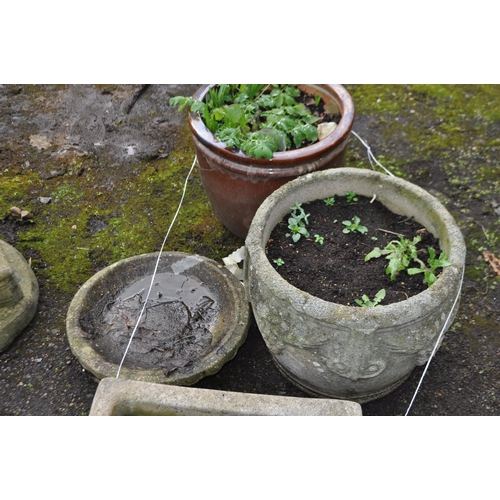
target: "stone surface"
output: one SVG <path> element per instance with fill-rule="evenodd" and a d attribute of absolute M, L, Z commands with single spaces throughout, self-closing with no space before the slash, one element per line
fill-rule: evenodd
<path fill-rule="evenodd" d="M 15 248 L 0 239 L 0 352 L 8 347 L 30 322 L 36 312 L 39 292 L 37 279 L 25 259 Z"/>
<path fill-rule="evenodd" d="M 354 402 L 329 399 L 302 398 L 252 394 L 156 384 L 107 377 L 100 382 L 93 401 L 90 416 L 150 415 L 155 416 L 240 416 L 362 416 L 361 405 Z"/>
<path fill-rule="evenodd" d="M 93 332 L 83 330 L 82 325 L 86 318 L 91 318 L 91 324 L 96 325 L 103 307 L 114 302 L 116 297 L 128 286 L 147 276 L 151 275 L 157 261 L 158 253 L 145 254 L 124 259 L 100 271 L 91 278 L 79 289 L 68 310 L 66 328 L 71 350 L 83 367 L 89 371 L 98 379 L 116 376 L 118 372 L 123 378 L 155 383 L 181 385 L 192 385 L 204 377 L 216 373 L 225 363 L 233 358 L 245 340 L 250 323 L 250 306 L 245 294 L 244 286 L 223 266 L 208 258 L 180 252 L 163 252 L 157 268 L 158 273 L 171 272 L 194 278 L 202 282 L 215 298 L 219 311 L 216 323 L 209 327 L 212 335 L 211 343 L 197 359 L 186 365 L 167 373 L 157 365 L 145 367 L 134 363 L 127 363 L 127 357 L 119 373 L 119 369 L 122 351 L 117 361 L 107 350 L 96 347 L 96 343 L 92 338 Z M 130 327 L 130 334 L 135 324 L 134 320 Z"/>
<path fill-rule="evenodd" d="M 426 363 L 442 332 L 448 329 L 457 312 L 465 262 L 465 245 L 462 235 L 453 218 L 438 200 L 422 189 L 404 180 L 367 170 L 340 168 L 306 175 L 290 182 L 273 193 L 261 206 L 254 217 L 246 242 L 245 283 L 256 321 L 275 362 L 282 373 L 304 391 L 315 395 L 352 400 L 363 403 L 382 397 L 403 383 L 415 367 Z M 350 190 L 370 198 L 375 194 L 378 200 L 395 213 L 414 218 L 439 239 L 441 248 L 448 256 L 451 265 L 445 268 L 436 282 L 425 291 L 398 303 L 372 308 L 350 307 L 322 300 L 292 286 L 275 271 L 266 256 L 265 247 L 272 230 L 293 205 L 342 194 Z"/>

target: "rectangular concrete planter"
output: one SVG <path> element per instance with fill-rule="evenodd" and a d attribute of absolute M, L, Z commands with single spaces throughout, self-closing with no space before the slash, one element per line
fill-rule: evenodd
<path fill-rule="evenodd" d="M 159 384 L 124 379 L 106 378 L 99 383 L 90 412 L 90 416 L 251 416 L 362 416 L 361 406 L 357 403 L 343 400 L 289 397 L 241 393 Z"/>

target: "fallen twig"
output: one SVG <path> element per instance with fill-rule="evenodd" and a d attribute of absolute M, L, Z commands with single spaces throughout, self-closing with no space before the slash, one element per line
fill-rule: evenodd
<path fill-rule="evenodd" d="M 398 236 L 403 237 L 405 236 L 400 233 L 397 233 L 392 231 L 383 229 L 381 228 L 377 228 L 376 230 L 390 234 L 391 234 Z"/>

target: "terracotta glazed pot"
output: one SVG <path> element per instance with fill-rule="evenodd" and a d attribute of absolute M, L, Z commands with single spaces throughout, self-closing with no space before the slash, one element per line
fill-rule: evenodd
<path fill-rule="evenodd" d="M 233 233 L 241 238 L 245 238 L 254 215 L 261 203 L 275 190 L 287 182 L 301 175 L 318 170 L 343 166 L 347 144 L 354 119 L 354 106 L 351 96 L 342 85 L 330 84 L 300 84 L 299 88 L 309 93 L 319 94 L 325 102 L 335 102 L 342 118 L 333 132 L 324 139 L 301 149 L 274 153 L 272 160 L 250 158 L 243 153 L 228 150 L 223 142 L 218 141 L 205 125 L 198 113 L 190 113 L 188 118 L 196 149 L 201 177 L 205 191 L 218 219 Z M 196 99 L 203 100 L 211 85 L 204 85 L 192 96 Z"/>
<path fill-rule="evenodd" d="M 299 387 L 311 394 L 356 401 L 362 403 L 384 396 L 403 383 L 416 366 L 425 364 L 438 341 L 441 332 L 449 328 L 457 312 L 465 262 L 466 249 L 463 237 L 453 218 L 441 203 L 426 191 L 404 180 L 364 169 L 340 168 L 305 175 L 279 188 L 262 203 L 253 220 L 246 240 L 245 283 L 259 329 L 276 364 L 283 374 Z M 447 254 L 451 265 L 443 269 L 435 283 L 423 292 L 401 302 L 369 308 L 346 306 L 323 300 L 293 286 L 279 275 L 268 260 L 265 249 L 272 230 L 295 203 L 303 203 L 336 195 L 342 196 L 349 190 L 367 197 L 374 196 L 394 213 L 412 217 L 438 238 L 441 249 Z"/>

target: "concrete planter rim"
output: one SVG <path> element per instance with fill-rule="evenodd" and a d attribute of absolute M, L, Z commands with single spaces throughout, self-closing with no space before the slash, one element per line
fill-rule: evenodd
<path fill-rule="evenodd" d="M 301 293 L 308 303 L 315 302 L 318 311 L 329 307 L 328 317 L 333 312 L 343 316 L 349 313 L 358 315 L 360 320 L 375 320 L 380 317 L 398 309 L 405 303 L 412 309 L 420 303 L 432 303 L 437 296 L 454 280 L 457 272 L 462 273 L 465 265 L 465 244 L 462 234 L 455 221 L 444 206 L 433 196 L 423 189 L 403 179 L 365 169 L 343 167 L 310 173 L 289 182 L 270 195 L 262 204 L 257 211 L 249 230 L 246 240 L 247 252 L 252 252 L 252 257 L 256 263 L 256 272 L 274 277 L 268 284 L 271 289 L 281 289 L 280 293 L 289 294 Z M 337 178 L 351 176 L 355 178 L 372 178 L 379 181 L 392 183 L 406 189 L 416 192 L 423 201 L 432 205 L 438 210 L 455 242 L 452 246 L 452 250 L 448 256 L 451 266 L 442 269 L 442 273 L 434 284 L 422 292 L 400 302 L 387 305 L 380 305 L 374 308 L 362 308 L 358 306 L 348 306 L 327 301 L 314 296 L 295 287 L 288 282 L 276 271 L 267 258 L 264 251 L 265 244 L 274 226 L 263 235 L 262 231 L 269 213 L 281 198 L 299 192 L 302 185 L 306 183 L 317 182 L 332 182 Z M 302 200 L 291 197 L 292 205 Z M 298 304 L 296 310 L 301 310 Z"/>
<path fill-rule="evenodd" d="M 211 273 L 217 276 L 217 283 L 206 284 L 212 291 L 216 287 L 225 288 L 232 304 L 232 310 L 225 330 L 209 351 L 194 362 L 195 368 L 192 373 L 184 374 L 176 370 L 166 376 L 160 368 L 134 368 L 123 365 L 119 376 L 128 379 L 163 384 L 192 385 L 205 376 L 216 373 L 224 364 L 235 356 L 238 349 L 245 341 L 250 322 L 250 305 L 246 299 L 244 290 L 240 282 L 224 267 L 211 259 L 197 255 L 180 252 L 162 252 L 162 258 L 171 259 L 175 262 L 179 259 L 190 258 L 197 259 L 203 266 L 207 266 Z M 80 325 L 80 316 L 89 309 L 92 295 L 97 293 L 102 282 L 122 273 L 124 269 L 136 263 L 144 265 L 152 264 L 151 274 L 159 252 L 157 252 L 129 257 L 116 262 L 94 274 L 76 293 L 69 307 L 66 320 L 67 334 L 71 349 L 81 365 L 99 379 L 115 377 L 118 370 L 118 364 L 108 359 L 94 348 Z M 124 280 L 121 289 L 137 280 L 141 276 Z M 161 263 L 157 273 L 163 272 Z"/>

